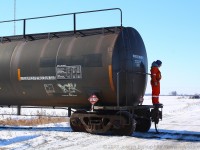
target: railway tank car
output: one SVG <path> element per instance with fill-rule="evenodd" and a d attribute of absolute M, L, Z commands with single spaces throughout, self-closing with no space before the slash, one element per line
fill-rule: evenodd
<path fill-rule="evenodd" d="M 21 106 L 36 106 L 69 107 L 78 110 L 72 114 L 70 121 L 71 126 L 74 131 L 84 131 L 92 133 L 106 133 L 111 131 L 115 134 L 124 135 L 130 135 L 134 130 L 143 131 L 148 131 L 151 125 L 151 120 L 157 124 L 161 117 L 161 111 L 153 106 L 140 105 L 145 92 L 147 81 L 147 77 L 146 73 L 148 68 L 146 50 L 142 39 L 140 35 L 134 28 L 119 26 L 114 27 L 109 27 L 81 30 L 79 30 L 60 32 L 33 34 L 25 34 L 25 29 L 23 35 L 1 37 L 0 52 L 0 106 L 10 105 Z"/>
<path fill-rule="evenodd" d="M 117 73 L 119 73 L 120 94 L 119 101 L 120 106 L 134 106 L 138 105 L 140 97 L 143 96 L 146 83 L 146 76 L 135 74 L 135 72 L 146 72 L 147 66 L 146 54 L 143 42 L 137 31 L 132 28 L 122 28 L 122 30 L 118 27 L 103 29 L 104 34 L 101 29 L 84 30 L 80 31 L 86 36 L 73 36 L 49 39 L 41 39 L 30 41 L 25 41 L 7 42 L 0 44 L 0 67 L 2 71 L 0 72 L 1 88 L 4 92 L 1 93 L 1 97 L 4 101 L 0 101 L 1 106 L 7 104 L 9 105 L 40 105 L 61 106 L 65 105 L 75 107 L 82 107 L 90 105 L 88 102 L 88 98 L 91 94 L 95 94 L 99 97 L 101 105 L 117 105 L 117 99 L 116 95 L 117 87 Z M 54 33 L 58 36 L 62 33 Z M 38 35 L 38 38 L 45 35 Z"/>

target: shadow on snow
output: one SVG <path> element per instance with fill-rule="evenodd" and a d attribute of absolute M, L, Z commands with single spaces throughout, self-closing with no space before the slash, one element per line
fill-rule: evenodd
<path fill-rule="evenodd" d="M 173 140 L 189 142 L 199 142 L 200 140 L 200 132 L 191 131 L 187 131 L 183 130 L 184 131 L 178 130 L 170 130 L 160 129 L 158 134 L 157 132 L 156 134 L 155 130 L 152 129 L 145 133 L 141 132 L 134 132 L 132 135 L 132 137 L 139 138 L 148 139 L 167 140 Z M 33 131 L 53 131 L 68 132 L 72 132 L 72 129 L 69 127 L 11 127 L 3 126 L 5 127 L 0 127 L 0 131 L 3 130 L 23 131 L 28 131 L 26 130 Z M 26 140 L 35 138 L 39 136 L 40 135 L 36 135 L 32 136 L 23 136 L 11 139 L 11 142 L 15 142 L 14 143 Z M 8 146 L 9 142 L 10 141 L 5 142 L 7 141 L 0 139 L 0 143 L 4 142 L 3 143 L 5 146 L 6 142 Z M 103 135 L 106 136 L 113 136 L 111 135 Z M 1 147 L 3 145 L 1 144 L 0 144 Z"/>
<path fill-rule="evenodd" d="M 16 143 L 25 141 L 33 139 L 38 137 L 41 135 L 30 135 L 28 136 L 19 136 L 9 139 L 0 139 L 0 146 L 5 146 Z"/>
<path fill-rule="evenodd" d="M 187 131 L 183 130 L 184 131 L 178 130 L 166 130 L 162 129 L 158 131 L 160 132 L 158 133 L 156 133 L 155 130 L 149 130 L 149 132 L 145 133 L 139 132 L 135 132 L 131 135 L 134 137 L 141 138 L 152 139 L 165 140 L 165 139 L 181 141 L 190 142 L 199 142 L 200 140 L 200 132 L 191 131 Z"/>

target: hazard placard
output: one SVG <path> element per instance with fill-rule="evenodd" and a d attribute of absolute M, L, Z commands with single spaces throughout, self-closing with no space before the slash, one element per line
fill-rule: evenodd
<path fill-rule="evenodd" d="M 88 100 L 89 100 L 92 105 L 93 105 L 99 100 L 96 95 L 94 95 L 94 94 L 90 96 Z"/>

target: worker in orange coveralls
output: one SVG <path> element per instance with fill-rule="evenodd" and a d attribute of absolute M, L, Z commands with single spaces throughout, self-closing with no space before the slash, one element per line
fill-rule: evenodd
<path fill-rule="evenodd" d="M 160 103 L 159 102 L 160 86 L 161 74 L 160 69 L 159 71 L 159 67 L 163 64 L 162 63 L 160 60 L 156 60 L 158 61 L 154 61 L 152 64 L 151 69 L 151 78 L 152 94 L 152 101 L 153 105 L 163 105 Z"/>

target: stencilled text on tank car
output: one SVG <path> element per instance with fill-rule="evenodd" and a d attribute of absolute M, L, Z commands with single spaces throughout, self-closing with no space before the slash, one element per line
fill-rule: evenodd
<path fill-rule="evenodd" d="M 142 62 L 144 58 L 143 56 L 139 55 L 134 55 L 133 53 L 134 65 L 135 63 L 136 67 L 140 67 L 140 65 Z"/>
<path fill-rule="evenodd" d="M 56 69 L 56 75 L 57 79 L 81 79 L 82 77 L 81 65 L 70 66 L 62 65 L 58 65 Z"/>

